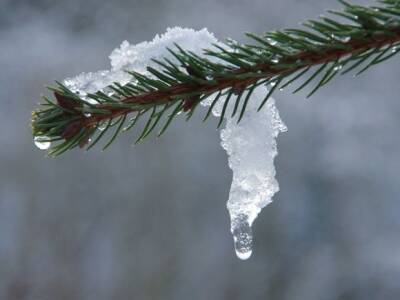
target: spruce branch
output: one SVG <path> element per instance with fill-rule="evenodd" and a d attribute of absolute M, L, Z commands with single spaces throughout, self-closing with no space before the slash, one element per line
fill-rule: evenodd
<path fill-rule="evenodd" d="M 354 72 L 357 76 L 371 67 L 389 59 L 400 51 L 400 0 L 379 0 L 376 6 L 365 6 L 355 5 L 339 0 L 343 7 L 342 11 L 329 11 L 330 17 L 322 16 L 317 20 L 309 20 L 304 23 L 305 29 L 287 29 L 268 32 L 262 35 L 246 34 L 252 42 L 248 44 L 241 44 L 229 38 L 223 43 L 204 50 L 204 57 L 183 49 L 178 45 L 173 49 L 168 49 L 177 62 L 173 62 L 167 58 L 153 61 L 159 66 L 158 70 L 151 67 L 146 68 L 150 75 L 145 75 L 129 70 L 133 80 L 125 85 L 115 83 L 104 90 L 83 97 L 57 81 L 55 87 L 48 87 L 54 94 L 55 102 L 44 96 L 40 108 L 33 112 L 32 121 L 33 135 L 42 141 L 55 142 L 48 153 L 53 156 L 57 156 L 72 148 L 78 147 L 90 149 L 106 136 L 106 132 L 114 130 L 104 149 L 110 145 L 120 133 L 136 127 L 140 119 L 146 118 L 146 122 L 136 141 L 141 142 L 163 121 L 158 136 L 162 135 L 181 110 L 190 119 L 199 103 L 210 96 L 215 95 L 211 105 L 205 116 L 204 121 L 208 119 L 214 106 L 223 99 L 224 103 L 218 127 L 222 124 L 229 101 L 235 101 L 232 117 L 237 117 L 238 123 L 242 119 L 251 95 L 255 88 L 260 85 L 270 86 L 270 90 L 259 106 L 259 111 L 276 90 L 284 88 L 304 78 L 303 82 L 295 89 L 294 94 L 315 83 L 306 97 L 308 98 L 338 75 Z"/>

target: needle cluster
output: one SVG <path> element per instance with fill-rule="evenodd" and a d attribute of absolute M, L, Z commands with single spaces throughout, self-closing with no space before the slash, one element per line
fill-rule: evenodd
<path fill-rule="evenodd" d="M 131 81 L 124 85 L 115 83 L 100 91 L 82 96 L 58 81 L 51 89 L 54 95 L 54 100 L 44 96 L 39 108 L 33 112 L 32 123 L 33 135 L 45 142 L 52 142 L 52 147 L 48 150 L 50 155 L 57 156 L 72 148 L 79 147 L 89 149 L 108 136 L 103 148 L 107 148 L 120 133 L 139 127 L 140 119 L 145 120 L 138 133 L 136 142 L 140 142 L 156 129 L 160 137 L 179 113 L 184 112 L 188 121 L 192 116 L 200 102 L 211 96 L 214 100 L 204 117 L 204 122 L 208 119 L 214 106 L 220 101 L 224 101 L 218 127 L 222 124 L 229 101 L 235 105 L 231 116 L 240 122 L 256 87 L 260 85 L 269 86 L 269 91 L 257 109 L 261 110 L 275 91 L 293 84 L 298 84 L 294 89 L 294 94 L 308 87 L 308 98 L 338 75 L 354 72 L 359 75 L 371 67 L 387 60 L 400 52 L 400 0 L 379 0 L 375 6 L 363 6 L 350 4 L 340 0 L 343 7 L 341 11 L 329 11 L 329 16 L 322 16 L 315 20 L 305 21 L 303 29 L 286 29 L 267 32 L 261 35 L 247 33 L 250 42 L 244 44 L 228 39 L 223 43 L 212 45 L 201 56 L 185 49 L 176 44 L 174 48 L 168 50 L 174 58 L 154 60 L 158 68 L 148 67 L 146 75 L 127 69 L 131 77 Z"/>

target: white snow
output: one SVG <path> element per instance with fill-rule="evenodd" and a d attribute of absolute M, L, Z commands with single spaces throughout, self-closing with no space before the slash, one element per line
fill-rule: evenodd
<path fill-rule="evenodd" d="M 257 112 L 257 108 L 268 92 L 266 88 L 262 86 L 255 89 L 250 99 L 243 119 L 237 124 L 236 118 L 230 118 L 230 112 L 234 102 L 230 102 L 231 108 L 227 112 L 226 126 L 221 132 L 222 147 L 228 152 L 229 165 L 233 172 L 233 177 L 227 207 L 229 211 L 231 220 L 231 231 L 234 237 L 235 251 L 239 258 L 244 259 L 249 258 L 252 252 L 252 232 L 251 227 L 253 222 L 263 207 L 272 202 L 273 195 L 280 190 L 275 175 L 274 159 L 277 154 L 277 146 L 276 139 L 279 133 L 288 130 L 281 120 L 273 98 L 270 98 L 261 111 Z M 218 107 L 214 113 L 220 115 Z"/>
<path fill-rule="evenodd" d="M 233 178 L 227 205 L 231 220 L 231 231 L 234 237 L 235 250 L 239 258 L 246 259 L 251 256 L 252 236 L 251 226 L 261 209 L 271 202 L 273 195 L 280 189 L 275 177 L 274 158 L 277 154 L 276 139 L 279 133 L 287 129 L 281 120 L 272 97 L 260 112 L 255 111 L 267 92 L 267 88 L 259 86 L 254 92 L 249 102 L 247 110 L 241 122 L 237 124 L 235 119 L 230 118 L 231 111 L 234 101 L 231 100 L 227 110 L 226 128 L 221 131 L 221 144 L 228 154 L 229 165 L 233 172 Z M 101 71 L 93 73 L 83 73 L 74 78 L 65 79 L 64 84 L 82 95 L 100 90 L 107 92 L 106 87 L 114 82 L 125 84 L 133 78 L 123 70 L 134 70 L 145 75 L 147 65 L 160 70 L 160 67 L 150 59 L 166 57 L 175 62 L 174 57 L 167 51 L 167 47 L 174 49 L 174 43 L 179 44 L 182 48 L 190 50 L 199 55 L 203 55 L 202 49 L 209 48 L 212 43 L 217 43 L 216 37 L 205 29 L 198 31 L 176 27 L 167 30 L 165 34 L 156 36 L 151 42 L 143 42 L 136 45 L 130 45 L 126 40 L 110 54 L 111 70 Z M 213 109 L 213 114 L 219 117 L 224 99 L 221 98 L 219 102 Z M 201 104 L 210 106 L 212 95 Z"/>
<path fill-rule="evenodd" d="M 64 84 L 72 90 L 83 94 L 88 93 L 92 93 L 101 90 L 115 82 L 125 84 L 132 80 L 132 76 L 125 72 L 125 70 L 133 70 L 140 73 L 149 75 L 145 68 L 150 66 L 156 69 L 161 69 L 158 65 L 150 59 L 160 59 L 166 57 L 172 61 L 176 61 L 172 54 L 167 51 L 167 47 L 175 49 L 174 43 L 178 44 L 183 48 L 200 54 L 202 49 L 209 47 L 211 43 L 217 43 L 216 37 L 205 29 L 198 31 L 185 28 L 175 27 L 173 28 L 168 28 L 166 33 L 162 35 L 156 35 L 152 42 L 142 42 L 132 46 L 128 41 L 123 41 L 119 48 L 114 49 L 109 57 L 111 61 L 111 69 L 94 72 L 83 73 L 73 78 L 68 78 L 64 80 Z"/>

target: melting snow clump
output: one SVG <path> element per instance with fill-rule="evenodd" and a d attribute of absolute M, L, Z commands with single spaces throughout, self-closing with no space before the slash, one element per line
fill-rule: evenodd
<path fill-rule="evenodd" d="M 267 89 L 262 86 L 255 89 L 243 118 L 238 125 L 236 118 L 230 118 L 234 100 L 228 104 L 226 116 L 226 126 L 221 132 L 221 145 L 228 153 L 229 165 L 233 172 L 233 178 L 227 207 L 229 211 L 231 220 L 231 231 L 233 235 L 236 253 L 240 259 L 246 259 L 250 257 L 252 250 L 252 233 L 251 226 L 261 209 L 271 202 L 273 195 L 280 189 L 275 177 L 274 159 L 277 154 L 276 138 L 280 132 L 286 131 L 286 127 L 281 120 L 273 99 L 271 98 L 261 111 L 257 112 L 258 106 L 267 93 Z M 143 42 L 136 45 L 130 45 L 126 40 L 110 54 L 111 69 L 92 73 L 83 73 L 75 77 L 64 80 L 65 85 L 81 95 L 84 100 L 87 93 L 91 93 L 101 90 L 106 93 L 112 93 L 106 87 L 116 81 L 123 85 L 132 80 L 132 76 L 124 71 L 131 70 L 150 76 L 145 67 L 151 66 L 157 70 L 161 67 L 151 60 L 165 57 L 176 62 L 175 58 L 167 51 L 167 47 L 174 49 L 174 43 L 178 44 L 183 48 L 204 57 L 202 49 L 211 47 L 212 43 L 218 43 L 215 37 L 205 29 L 198 31 L 176 27 L 168 29 L 166 33 L 161 36 L 157 35 L 151 42 Z M 222 96 L 218 103 L 213 110 L 214 116 L 220 116 L 224 100 Z M 210 105 L 212 96 L 201 103 L 205 106 Z M 88 102 L 93 100 L 86 98 Z"/>
<path fill-rule="evenodd" d="M 251 226 L 261 209 L 272 202 L 273 195 L 280 190 L 275 175 L 274 159 L 277 154 L 277 146 L 276 139 L 279 133 L 287 130 L 279 115 L 274 99 L 270 98 L 262 110 L 257 112 L 258 106 L 268 92 L 265 87 L 258 87 L 252 95 L 247 108 L 246 114 L 238 125 L 236 119 L 228 117 L 226 126 L 221 132 L 222 145 L 228 155 L 229 165 L 233 172 L 233 177 L 227 207 L 229 211 L 231 220 L 231 231 L 233 235 L 236 254 L 240 259 L 246 259 L 250 257 L 252 252 L 252 233 Z"/>
<path fill-rule="evenodd" d="M 167 48 L 175 49 L 174 43 L 178 44 L 185 49 L 192 51 L 196 53 L 201 53 L 203 49 L 209 47 L 211 43 L 216 43 L 217 41 L 215 37 L 205 29 L 198 31 L 191 29 L 175 27 L 173 28 L 168 28 L 166 33 L 162 35 L 156 35 L 152 42 L 142 42 L 133 46 L 127 41 L 123 41 L 119 48 L 114 49 L 109 57 L 111 62 L 111 69 L 94 72 L 83 73 L 73 78 L 66 78 L 63 83 L 73 91 L 83 95 L 101 90 L 106 93 L 112 91 L 105 88 L 115 82 L 117 82 L 123 85 L 132 80 L 132 76 L 124 71 L 135 71 L 145 75 L 150 75 L 146 69 L 149 66 L 159 70 L 160 66 L 151 59 L 156 59 L 161 60 L 165 57 L 175 62 L 177 61 Z M 91 101 L 88 97 L 87 101 Z"/>

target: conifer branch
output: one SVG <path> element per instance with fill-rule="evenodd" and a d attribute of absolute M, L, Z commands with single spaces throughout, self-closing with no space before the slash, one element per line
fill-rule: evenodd
<path fill-rule="evenodd" d="M 331 17 L 322 16 L 317 20 L 310 20 L 304 23 L 306 29 L 289 29 L 268 32 L 260 36 L 249 33 L 246 35 L 254 42 L 250 44 L 242 44 L 229 39 L 222 45 L 213 45 L 213 49 L 204 49 L 204 57 L 199 56 L 176 45 L 176 49 L 168 49 L 177 62 L 166 59 L 153 61 L 160 66 L 159 70 L 148 67 L 149 76 L 131 71 L 132 81 L 125 85 L 115 83 L 104 90 L 89 94 L 85 98 L 74 92 L 61 83 L 49 88 L 54 92 L 55 102 L 45 97 L 40 109 L 33 112 L 32 123 L 34 136 L 56 144 L 48 151 L 50 155 L 56 156 L 77 146 L 91 148 L 105 137 L 105 133 L 114 128 L 110 139 L 103 148 L 108 147 L 122 131 L 126 131 L 136 127 L 139 119 L 146 117 L 147 120 L 136 142 L 141 141 L 149 135 L 167 115 L 159 134 L 163 134 L 178 113 L 184 110 L 189 120 L 199 103 L 211 95 L 216 95 L 204 119 L 206 121 L 216 103 L 224 98 L 226 108 L 228 101 L 236 101 L 232 117 L 237 117 L 239 122 L 246 110 L 246 106 L 253 91 L 258 85 L 266 85 L 272 87 L 259 107 L 259 111 L 274 92 L 302 79 L 306 78 L 293 93 L 298 92 L 315 82 L 308 95 L 309 97 L 339 74 L 345 74 L 351 71 L 359 75 L 371 67 L 389 59 L 400 51 L 400 0 L 378 0 L 379 5 L 370 7 L 355 5 L 340 0 L 343 6 L 343 11 L 330 11 Z M 218 125 L 222 124 L 225 113 L 224 108 Z M 129 120 L 128 115 L 134 115 Z"/>

